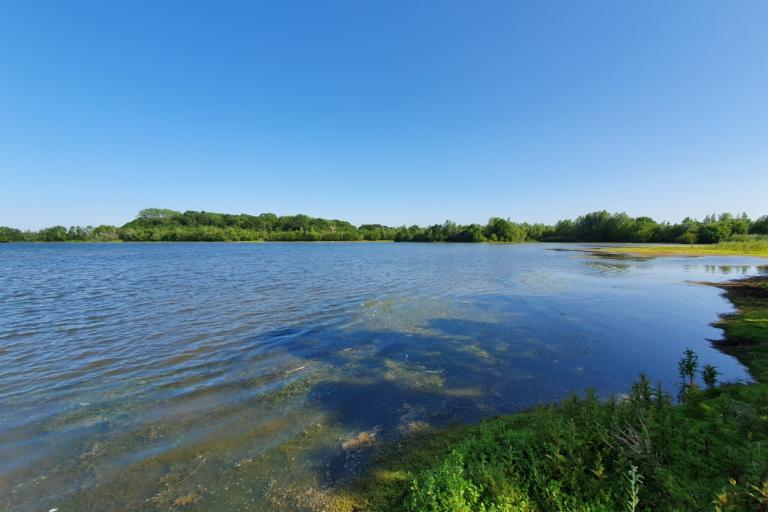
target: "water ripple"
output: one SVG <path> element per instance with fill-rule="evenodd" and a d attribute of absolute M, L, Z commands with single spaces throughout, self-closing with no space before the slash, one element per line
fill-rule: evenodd
<path fill-rule="evenodd" d="M 549 251 L 545 245 L 330 244 L 25 244 L 0 246 L 0 507 L 15 510 L 167 510 L 179 495 L 200 495 L 200 507 L 269 511 L 274 483 L 327 485 L 338 467 L 349 469 L 350 460 L 338 454 L 343 438 L 374 428 L 381 438 L 398 434 L 408 422 L 435 423 L 474 419 L 555 398 L 590 384 L 605 392 L 623 388 L 639 369 L 654 368 L 660 381 L 673 381 L 675 370 L 654 363 L 675 357 L 679 348 L 698 342 L 701 359 L 717 364 L 728 379 L 748 378 L 741 366 L 702 342 L 718 333 L 708 324 L 730 308 L 715 290 L 679 285 L 685 281 L 718 279 L 758 272 L 758 262 L 745 258 L 719 258 L 608 261 L 574 252 Z M 231 473 L 241 466 L 249 478 Z"/>

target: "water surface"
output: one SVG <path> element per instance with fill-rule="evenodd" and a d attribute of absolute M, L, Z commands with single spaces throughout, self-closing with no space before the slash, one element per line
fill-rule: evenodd
<path fill-rule="evenodd" d="M 518 410 L 594 386 L 603 396 L 624 392 L 640 370 L 675 390 L 677 359 L 686 347 L 695 348 L 702 362 L 716 365 L 726 380 L 748 380 L 745 368 L 710 345 L 722 334 L 709 324 L 732 309 L 716 288 L 692 284 L 697 281 L 720 281 L 764 271 L 765 260 L 735 257 L 605 258 L 555 245 L 316 243 L 312 244 L 20 244 L 0 246 L 0 509 L 25 511 L 146 510 L 293 510 L 323 506 L 324 493 L 363 468 L 370 442 L 385 442 L 421 430 Z"/>

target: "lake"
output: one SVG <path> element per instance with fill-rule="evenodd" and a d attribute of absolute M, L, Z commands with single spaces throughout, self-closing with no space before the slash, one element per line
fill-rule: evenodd
<path fill-rule="evenodd" d="M 697 352 L 701 362 L 717 365 L 723 380 L 749 380 L 740 363 L 711 347 L 722 332 L 709 324 L 733 309 L 717 289 L 696 281 L 721 281 L 767 271 L 765 260 L 743 257 L 613 258 L 572 250 L 584 246 L 547 244 L 469 244 L 319 243 L 177 244 L 0 244 L 0 510 L 28 511 L 183 510 L 297 510 L 322 501 L 322 493 L 364 469 L 371 444 L 389 442 L 418 431 L 516 411 L 593 387 L 604 397 L 625 392 L 641 370 L 675 392 L 678 358 L 688 346 Z"/>

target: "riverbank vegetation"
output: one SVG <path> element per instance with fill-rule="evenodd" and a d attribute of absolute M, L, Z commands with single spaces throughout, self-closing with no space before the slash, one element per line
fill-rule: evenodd
<path fill-rule="evenodd" d="M 695 255 L 720 255 L 768 257 L 768 237 L 756 235 L 734 236 L 729 240 L 707 245 L 645 246 L 598 248 L 595 252 L 644 256 Z"/>
<path fill-rule="evenodd" d="M 768 215 L 752 220 L 744 214 L 737 216 L 726 213 L 708 216 L 701 220 L 687 218 L 679 223 L 658 222 L 648 217 L 631 217 L 624 213 L 592 212 L 572 220 L 561 220 L 554 225 L 521 223 L 499 217 L 491 218 L 486 225 L 477 224 L 461 225 L 451 221 L 426 227 L 416 226 L 393 227 L 377 224 L 353 225 L 346 221 L 317 218 L 304 215 L 280 216 L 270 213 L 255 215 L 189 211 L 183 212 L 155 208 L 142 210 L 135 219 L 122 226 L 56 226 L 35 231 L 23 231 L 9 227 L 0 227 L 0 242 L 126 241 L 133 242 L 156 241 L 363 241 L 434 242 L 618 242 L 712 244 L 733 240 L 740 245 L 750 240 L 742 237 L 768 236 Z"/>
<path fill-rule="evenodd" d="M 728 383 L 717 385 L 717 368 L 699 365 L 695 352 L 687 350 L 678 363 L 680 386 L 673 394 L 641 375 L 626 396 L 601 398 L 589 390 L 584 397 L 575 396 L 559 404 L 542 405 L 529 412 L 489 419 L 474 426 L 458 426 L 439 433 L 416 435 L 404 443 L 379 454 L 369 474 L 352 485 L 340 500 L 349 510 L 466 511 L 717 511 L 768 511 L 768 278 L 746 279 L 722 285 L 738 312 L 724 317 L 720 323 L 726 337 L 717 346 L 738 358 L 749 370 L 756 382 L 751 384 Z"/>

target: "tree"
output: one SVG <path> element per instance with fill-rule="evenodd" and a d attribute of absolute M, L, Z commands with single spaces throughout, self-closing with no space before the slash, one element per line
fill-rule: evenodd
<path fill-rule="evenodd" d="M 49 242 L 59 242 L 68 240 L 68 230 L 63 226 L 55 226 L 43 229 L 38 232 L 36 238 L 38 241 Z"/>
<path fill-rule="evenodd" d="M 636 217 L 629 228 L 630 234 L 629 241 L 634 242 L 651 242 L 655 240 L 659 231 L 659 225 L 656 221 L 649 217 Z"/>
<path fill-rule="evenodd" d="M 15 242 L 19 242 L 24 240 L 24 236 L 22 232 L 17 229 L 4 226 L 0 226 L 0 243 Z"/>
<path fill-rule="evenodd" d="M 721 373 L 717 371 L 716 366 L 705 364 L 702 369 L 701 375 L 707 389 L 712 389 L 715 385 L 717 380 L 717 376 Z"/>
<path fill-rule="evenodd" d="M 119 239 L 119 231 L 117 227 L 108 225 L 101 225 L 94 228 L 91 233 L 91 239 L 95 241 L 115 241 Z"/>
<path fill-rule="evenodd" d="M 698 367 L 698 357 L 692 349 L 686 349 L 681 359 L 678 363 L 678 370 L 684 387 L 693 385 Z"/>
<path fill-rule="evenodd" d="M 757 234 L 768 235 L 768 214 L 760 217 L 752 223 L 749 232 L 753 234 Z"/>
<path fill-rule="evenodd" d="M 179 215 L 181 215 L 180 212 L 168 209 L 154 208 L 149 208 L 145 209 L 141 209 L 137 216 L 137 219 L 152 220 L 161 220 L 173 218 Z"/>
<path fill-rule="evenodd" d="M 488 222 L 484 229 L 484 236 L 491 239 L 504 242 L 519 242 L 524 240 L 526 236 L 526 231 L 524 228 L 508 219 L 504 219 L 499 217 L 493 217 Z"/>

